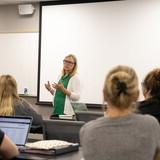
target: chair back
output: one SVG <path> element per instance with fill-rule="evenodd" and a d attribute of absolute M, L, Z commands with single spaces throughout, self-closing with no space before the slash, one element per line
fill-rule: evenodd
<path fill-rule="evenodd" d="M 71 103 L 73 108 L 74 112 L 83 111 L 88 111 L 87 105 L 84 103 Z"/>
<path fill-rule="evenodd" d="M 75 113 L 76 115 L 77 122 L 78 121 L 85 121 L 86 122 L 97 119 L 98 118 L 104 116 L 104 113 L 102 112 L 88 111 L 79 111 Z"/>
<path fill-rule="evenodd" d="M 50 139 L 62 140 L 75 143 L 79 143 L 80 142 L 79 138 L 79 134 L 80 128 L 86 123 L 82 121 L 77 121 L 61 120 L 44 120 L 44 131 L 43 129 L 44 140 L 52 140 Z"/>

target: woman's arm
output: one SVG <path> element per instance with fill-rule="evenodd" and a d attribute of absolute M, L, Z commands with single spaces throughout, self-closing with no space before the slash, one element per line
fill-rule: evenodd
<path fill-rule="evenodd" d="M 5 158 L 6 160 L 9 159 L 13 158 L 17 156 L 18 156 L 19 152 L 17 146 L 11 141 L 7 135 L 4 135 L 2 142 L 0 146 L 0 153 L 4 160 Z"/>
<path fill-rule="evenodd" d="M 71 79 L 69 81 L 68 86 L 66 89 L 62 83 L 57 84 L 57 83 L 52 84 L 52 86 L 53 88 L 58 89 L 62 91 L 64 93 L 69 97 L 70 97 L 71 100 L 75 101 L 79 100 L 80 96 L 80 81 L 78 77 L 76 76 L 75 76 L 71 77 Z"/>
<path fill-rule="evenodd" d="M 71 78 L 68 85 L 67 89 L 70 91 L 71 91 L 70 99 L 73 101 L 78 101 L 80 98 L 81 90 L 81 86 L 80 81 L 78 77 L 79 76 L 74 75 L 76 76 L 71 77 Z"/>
<path fill-rule="evenodd" d="M 53 85 L 52 83 L 52 87 L 56 89 L 59 89 L 60 90 L 68 96 L 70 97 L 71 93 L 71 91 L 70 91 L 64 87 L 65 86 L 61 83 L 57 84 L 58 83 L 54 83 Z"/>

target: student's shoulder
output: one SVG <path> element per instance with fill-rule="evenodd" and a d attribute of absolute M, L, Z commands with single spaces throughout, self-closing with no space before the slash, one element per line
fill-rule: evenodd
<path fill-rule="evenodd" d="M 28 103 L 26 99 L 22 98 L 20 98 L 17 100 L 17 104 L 18 103 L 22 105 L 26 104 L 27 103 Z"/>
<path fill-rule="evenodd" d="M 158 106 L 160 105 L 160 100 L 157 98 L 151 98 L 146 100 L 140 101 L 138 102 L 137 105 L 139 109 L 147 108 L 146 109 L 148 108 L 148 110 L 153 107 Z"/>
<path fill-rule="evenodd" d="M 26 106 L 30 106 L 29 102 L 23 98 L 18 98 L 20 99 L 16 99 L 14 102 L 14 106 L 17 107 L 25 108 Z"/>
<path fill-rule="evenodd" d="M 143 115 L 139 114 L 135 114 L 135 118 L 140 124 L 140 122 L 146 124 L 150 125 L 148 124 L 152 125 L 157 124 L 159 125 L 158 120 L 154 117 L 148 114 Z"/>
<path fill-rule="evenodd" d="M 94 120 L 92 120 L 88 122 L 84 125 L 84 128 L 91 128 L 89 129 L 93 128 L 92 129 L 99 127 L 101 124 L 105 123 L 106 119 L 106 117 L 102 117 L 98 118 Z"/>

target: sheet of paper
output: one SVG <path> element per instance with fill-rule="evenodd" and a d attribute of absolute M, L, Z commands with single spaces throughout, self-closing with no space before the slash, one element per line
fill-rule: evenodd
<path fill-rule="evenodd" d="M 26 147 L 36 149 L 43 149 L 47 150 L 52 149 L 56 149 L 67 146 L 74 145 L 74 143 L 66 142 L 68 141 L 54 140 L 41 140 L 43 141 L 39 141 L 31 143 L 26 143 Z"/>

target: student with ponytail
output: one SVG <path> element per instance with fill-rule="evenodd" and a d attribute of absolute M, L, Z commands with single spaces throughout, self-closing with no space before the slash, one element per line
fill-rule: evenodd
<path fill-rule="evenodd" d="M 117 66 L 111 70 L 106 77 L 103 90 L 104 101 L 107 105 L 106 115 L 105 116 L 89 122 L 82 127 L 80 133 L 80 142 L 82 146 L 82 152 L 85 160 L 153 160 L 158 154 L 160 150 L 160 127 L 157 120 L 153 117 L 149 115 L 144 115 L 133 113 L 136 107 L 135 105 L 139 95 L 138 80 L 137 76 L 133 68 L 126 66 Z"/>

